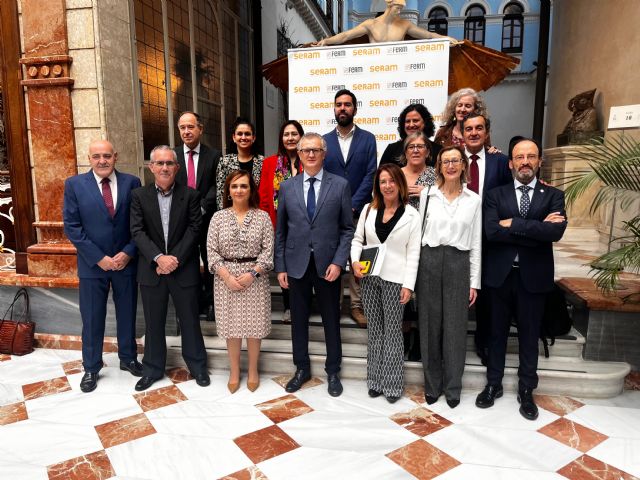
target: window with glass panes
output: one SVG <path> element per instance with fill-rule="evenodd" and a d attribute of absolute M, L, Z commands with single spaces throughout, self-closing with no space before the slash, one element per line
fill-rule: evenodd
<path fill-rule="evenodd" d="M 466 17 L 464 25 L 465 31 L 465 39 L 466 39 L 479 44 L 484 45 L 485 37 L 485 28 L 486 24 L 485 19 L 485 11 L 483 7 L 479 5 L 473 5 L 466 10 Z"/>
<path fill-rule="evenodd" d="M 432 9 L 429 13 L 428 31 L 435 33 L 442 35 L 447 35 L 448 31 L 447 11 L 441 7 L 437 7 Z"/>
<path fill-rule="evenodd" d="M 502 35 L 502 51 L 509 53 L 521 53 L 523 50 L 523 35 L 524 21 L 523 14 L 524 10 L 521 4 L 517 2 L 511 2 L 505 7 L 504 12 Z"/>

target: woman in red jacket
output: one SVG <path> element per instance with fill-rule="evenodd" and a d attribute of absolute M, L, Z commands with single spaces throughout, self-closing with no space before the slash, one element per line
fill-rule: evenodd
<path fill-rule="evenodd" d="M 265 159 L 263 165 L 259 188 L 260 208 L 268 213 L 275 229 L 277 216 L 278 196 L 281 183 L 291 177 L 302 172 L 302 165 L 297 154 L 297 145 L 304 131 L 300 123 L 294 120 L 288 120 L 280 127 L 278 153 Z M 291 319 L 289 307 L 289 290 L 283 289 L 283 296 L 284 308 L 283 323 L 290 323 Z"/>

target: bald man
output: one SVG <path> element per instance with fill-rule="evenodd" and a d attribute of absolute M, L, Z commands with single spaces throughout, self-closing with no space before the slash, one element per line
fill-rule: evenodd
<path fill-rule="evenodd" d="M 77 249 L 77 265 L 79 281 L 79 302 L 82 321 L 82 348 L 84 375 L 79 386 L 83 392 L 92 392 L 97 386 L 99 372 L 103 365 L 102 356 L 107 301 L 110 288 L 112 288 L 116 314 L 118 349 L 120 369 L 128 371 L 135 376 L 142 376 L 142 365 L 138 362 L 135 338 L 135 324 L 137 301 L 136 262 L 136 247 L 130 235 L 130 214 L 131 190 L 141 186 L 139 178 L 114 170 L 118 156 L 112 144 L 105 140 L 97 140 L 90 144 L 88 158 L 91 168 L 89 172 L 70 177 L 65 181 L 63 214 L 65 234 Z"/>

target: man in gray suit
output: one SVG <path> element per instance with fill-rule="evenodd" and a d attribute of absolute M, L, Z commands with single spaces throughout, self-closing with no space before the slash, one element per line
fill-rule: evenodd
<path fill-rule="evenodd" d="M 348 182 L 343 178 L 325 171 L 323 165 L 327 147 L 325 140 L 317 133 L 306 133 L 299 141 L 298 150 L 304 169 L 304 174 L 293 177 L 281 184 L 277 216 L 275 256 L 275 267 L 281 287 L 291 290 L 292 343 L 296 373 L 286 386 L 286 392 L 295 392 L 311 378 L 310 361 L 308 349 L 308 328 L 312 293 L 315 289 L 323 324 L 327 354 L 325 368 L 328 378 L 328 393 L 333 396 L 338 396 L 344 391 L 338 375 L 342 357 L 340 333 L 340 301 L 341 287 L 340 276 L 347 263 L 354 230 L 352 218 L 351 194 Z"/>

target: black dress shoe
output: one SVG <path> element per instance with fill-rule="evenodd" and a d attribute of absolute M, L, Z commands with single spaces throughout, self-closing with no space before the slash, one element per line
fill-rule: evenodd
<path fill-rule="evenodd" d="M 378 391 L 373 389 L 369 389 L 368 392 L 369 397 L 374 398 L 379 397 L 382 393 Z"/>
<path fill-rule="evenodd" d="M 311 375 L 309 371 L 301 369 L 298 369 L 293 376 L 286 385 L 285 389 L 288 393 L 292 393 L 299 390 L 303 384 L 311 379 Z"/>
<path fill-rule="evenodd" d="M 96 389 L 99 374 L 96 372 L 94 373 L 86 372 L 83 376 L 80 383 L 80 388 L 82 392 L 87 393 L 92 391 Z"/>
<path fill-rule="evenodd" d="M 439 397 L 437 397 L 431 396 L 425 393 L 425 399 L 427 403 L 427 404 L 431 405 L 437 402 L 437 401 Z"/>
<path fill-rule="evenodd" d="M 477 397 L 475 403 L 478 408 L 488 408 L 494 405 L 494 399 L 502 397 L 503 393 L 503 387 L 499 386 L 487 385 L 483 390 Z"/>
<path fill-rule="evenodd" d="M 523 389 L 519 391 L 517 399 L 520 404 L 519 412 L 525 419 L 530 420 L 537 420 L 539 412 L 534 400 L 532 392 L 532 389 Z"/>
<path fill-rule="evenodd" d="M 211 382 L 210 383 L 210 378 L 207 372 L 201 372 L 194 376 L 196 382 L 198 386 L 204 387 L 209 386 Z"/>
<path fill-rule="evenodd" d="M 131 360 L 132 361 L 126 362 L 120 361 L 120 369 L 124 371 L 128 371 L 134 376 L 138 377 L 142 377 L 143 372 L 143 368 L 142 364 L 135 359 Z"/>
<path fill-rule="evenodd" d="M 388 402 L 392 404 L 396 403 L 399 399 L 401 397 L 391 396 L 387 396 L 385 397 Z"/>
<path fill-rule="evenodd" d="M 153 385 L 159 379 L 150 377 L 148 376 L 144 376 L 136 383 L 135 388 L 136 391 L 143 391 L 147 389 Z"/>
<path fill-rule="evenodd" d="M 446 401 L 448 405 L 450 408 L 454 408 L 458 406 L 460 402 L 460 400 L 458 399 L 447 399 Z"/>
<path fill-rule="evenodd" d="M 336 397 L 340 396 L 343 391 L 343 387 L 339 378 L 337 374 L 328 374 L 328 392 L 331 396 Z"/>

